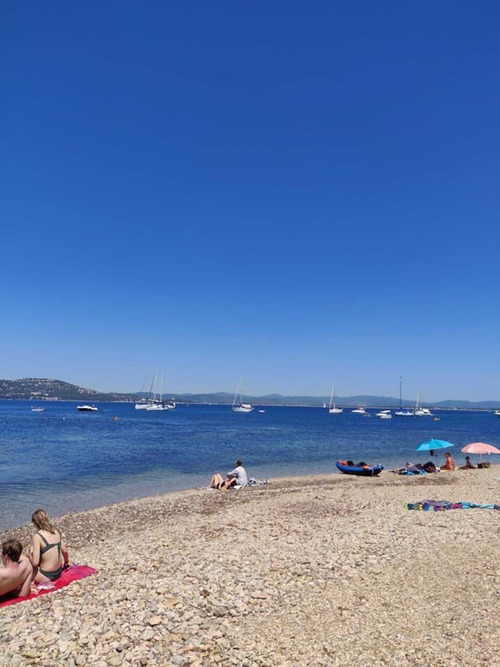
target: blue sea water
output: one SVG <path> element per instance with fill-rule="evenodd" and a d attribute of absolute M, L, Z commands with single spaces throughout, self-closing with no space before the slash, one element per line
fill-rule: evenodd
<path fill-rule="evenodd" d="M 469 442 L 481 440 L 500 447 L 500 419 L 487 412 L 439 411 L 439 422 L 428 417 L 381 420 L 347 412 L 341 415 L 329 415 L 326 409 L 295 407 L 264 407 L 265 412 L 233 413 L 230 406 L 180 405 L 173 411 L 155 413 L 135 410 L 133 404 L 98 403 L 99 412 L 79 413 L 74 402 L 43 402 L 44 412 L 31 412 L 31 403 L 24 401 L 0 401 L 0 530 L 28 523 L 35 508 L 43 507 L 53 516 L 147 495 L 206 485 L 212 473 L 218 470 L 223 474 L 234 467 L 235 458 L 242 458 L 250 477 L 261 478 L 337 472 L 334 462 L 339 459 L 363 460 L 372 464 L 381 463 L 387 468 L 403 465 L 406 461 L 428 460 L 428 455 L 415 453 L 415 449 L 422 441 L 432 438 L 444 439 L 455 444 L 453 452 L 458 464 L 464 460 L 459 448 Z"/>

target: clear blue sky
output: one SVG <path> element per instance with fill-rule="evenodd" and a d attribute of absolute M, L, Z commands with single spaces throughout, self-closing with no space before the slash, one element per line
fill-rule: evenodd
<path fill-rule="evenodd" d="M 339 396 L 363 393 L 398 396 L 401 374 L 407 399 L 421 389 L 424 402 L 443 399 L 500 400 L 499 290 L 500 8 L 497 2 L 343 0 L 311 2 L 161 1 L 51 2 L 28 0 L 4 5 L 0 31 L 2 50 L 2 174 L 0 195 L 2 306 L 0 378 L 51 377 L 102 390 L 138 391 L 151 368 L 163 370 L 167 392 L 233 390 L 243 375 L 246 393 L 327 394 L 335 377 Z"/>

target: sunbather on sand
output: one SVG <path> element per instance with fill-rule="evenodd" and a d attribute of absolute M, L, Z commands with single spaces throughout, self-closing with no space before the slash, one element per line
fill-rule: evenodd
<path fill-rule="evenodd" d="M 53 526 L 46 513 L 43 509 L 39 509 L 32 516 L 32 521 L 38 531 L 33 537 L 32 549 L 31 553 L 32 563 L 36 571 L 34 580 L 37 584 L 43 581 L 55 581 L 60 577 L 65 566 L 69 566 L 69 558 L 67 549 L 59 531 Z"/>
<path fill-rule="evenodd" d="M 446 452 L 445 456 L 446 458 L 445 465 L 441 466 L 441 470 L 448 471 L 455 471 L 456 469 L 455 461 L 454 460 L 449 452 Z"/>
<path fill-rule="evenodd" d="M 237 460 L 235 469 L 227 473 L 226 481 L 225 481 L 219 473 L 214 474 L 210 482 L 209 488 L 226 489 L 233 487 L 240 488 L 248 484 L 248 480 L 247 475 L 241 460 Z"/>
<path fill-rule="evenodd" d="M 424 464 L 418 463 L 411 463 L 407 462 L 405 466 L 395 469 L 400 474 L 411 474 L 428 473 L 435 472 L 436 470 L 434 463 L 430 461 Z"/>
<path fill-rule="evenodd" d="M 3 568 L 0 568 L 0 601 L 11 598 L 28 596 L 30 592 L 30 586 L 33 575 L 33 568 L 31 562 L 27 556 L 22 555 L 23 547 L 21 543 L 16 539 L 6 540 L 2 545 L 2 556 Z"/>
<path fill-rule="evenodd" d="M 471 463 L 470 458 L 471 457 L 467 456 L 465 458 L 465 464 L 458 469 L 464 470 L 469 469 L 476 469 L 476 467 Z"/>
<path fill-rule="evenodd" d="M 394 472 L 401 473 L 405 473 L 414 468 L 415 467 L 422 465 L 418 463 L 414 464 L 410 462 L 405 462 L 407 463 L 403 466 L 394 469 Z"/>

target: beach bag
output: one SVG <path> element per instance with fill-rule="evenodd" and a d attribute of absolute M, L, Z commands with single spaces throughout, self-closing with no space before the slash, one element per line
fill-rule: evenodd
<path fill-rule="evenodd" d="M 478 463 L 478 468 L 486 469 L 490 467 L 490 463 L 489 461 L 486 461 Z"/>

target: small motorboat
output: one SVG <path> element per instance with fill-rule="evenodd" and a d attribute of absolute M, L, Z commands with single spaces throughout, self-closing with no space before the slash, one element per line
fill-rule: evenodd
<path fill-rule="evenodd" d="M 84 405 L 80 405 L 82 406 L 77 406 L 77 408 L 79 411 L 83 411 L 90 412 L 98 411 L 98 409 L 96 406 Z"/>
<path fill-rule="evenodd" d="M 342 473 L 347 474 L 361 476 L 378 476 L 385 467 L 381 465 L 369 465 L 363 462 L 356 464 L 352 461 L 338 460 L 340 461 L 336 461 L 336 466 Z"/>

